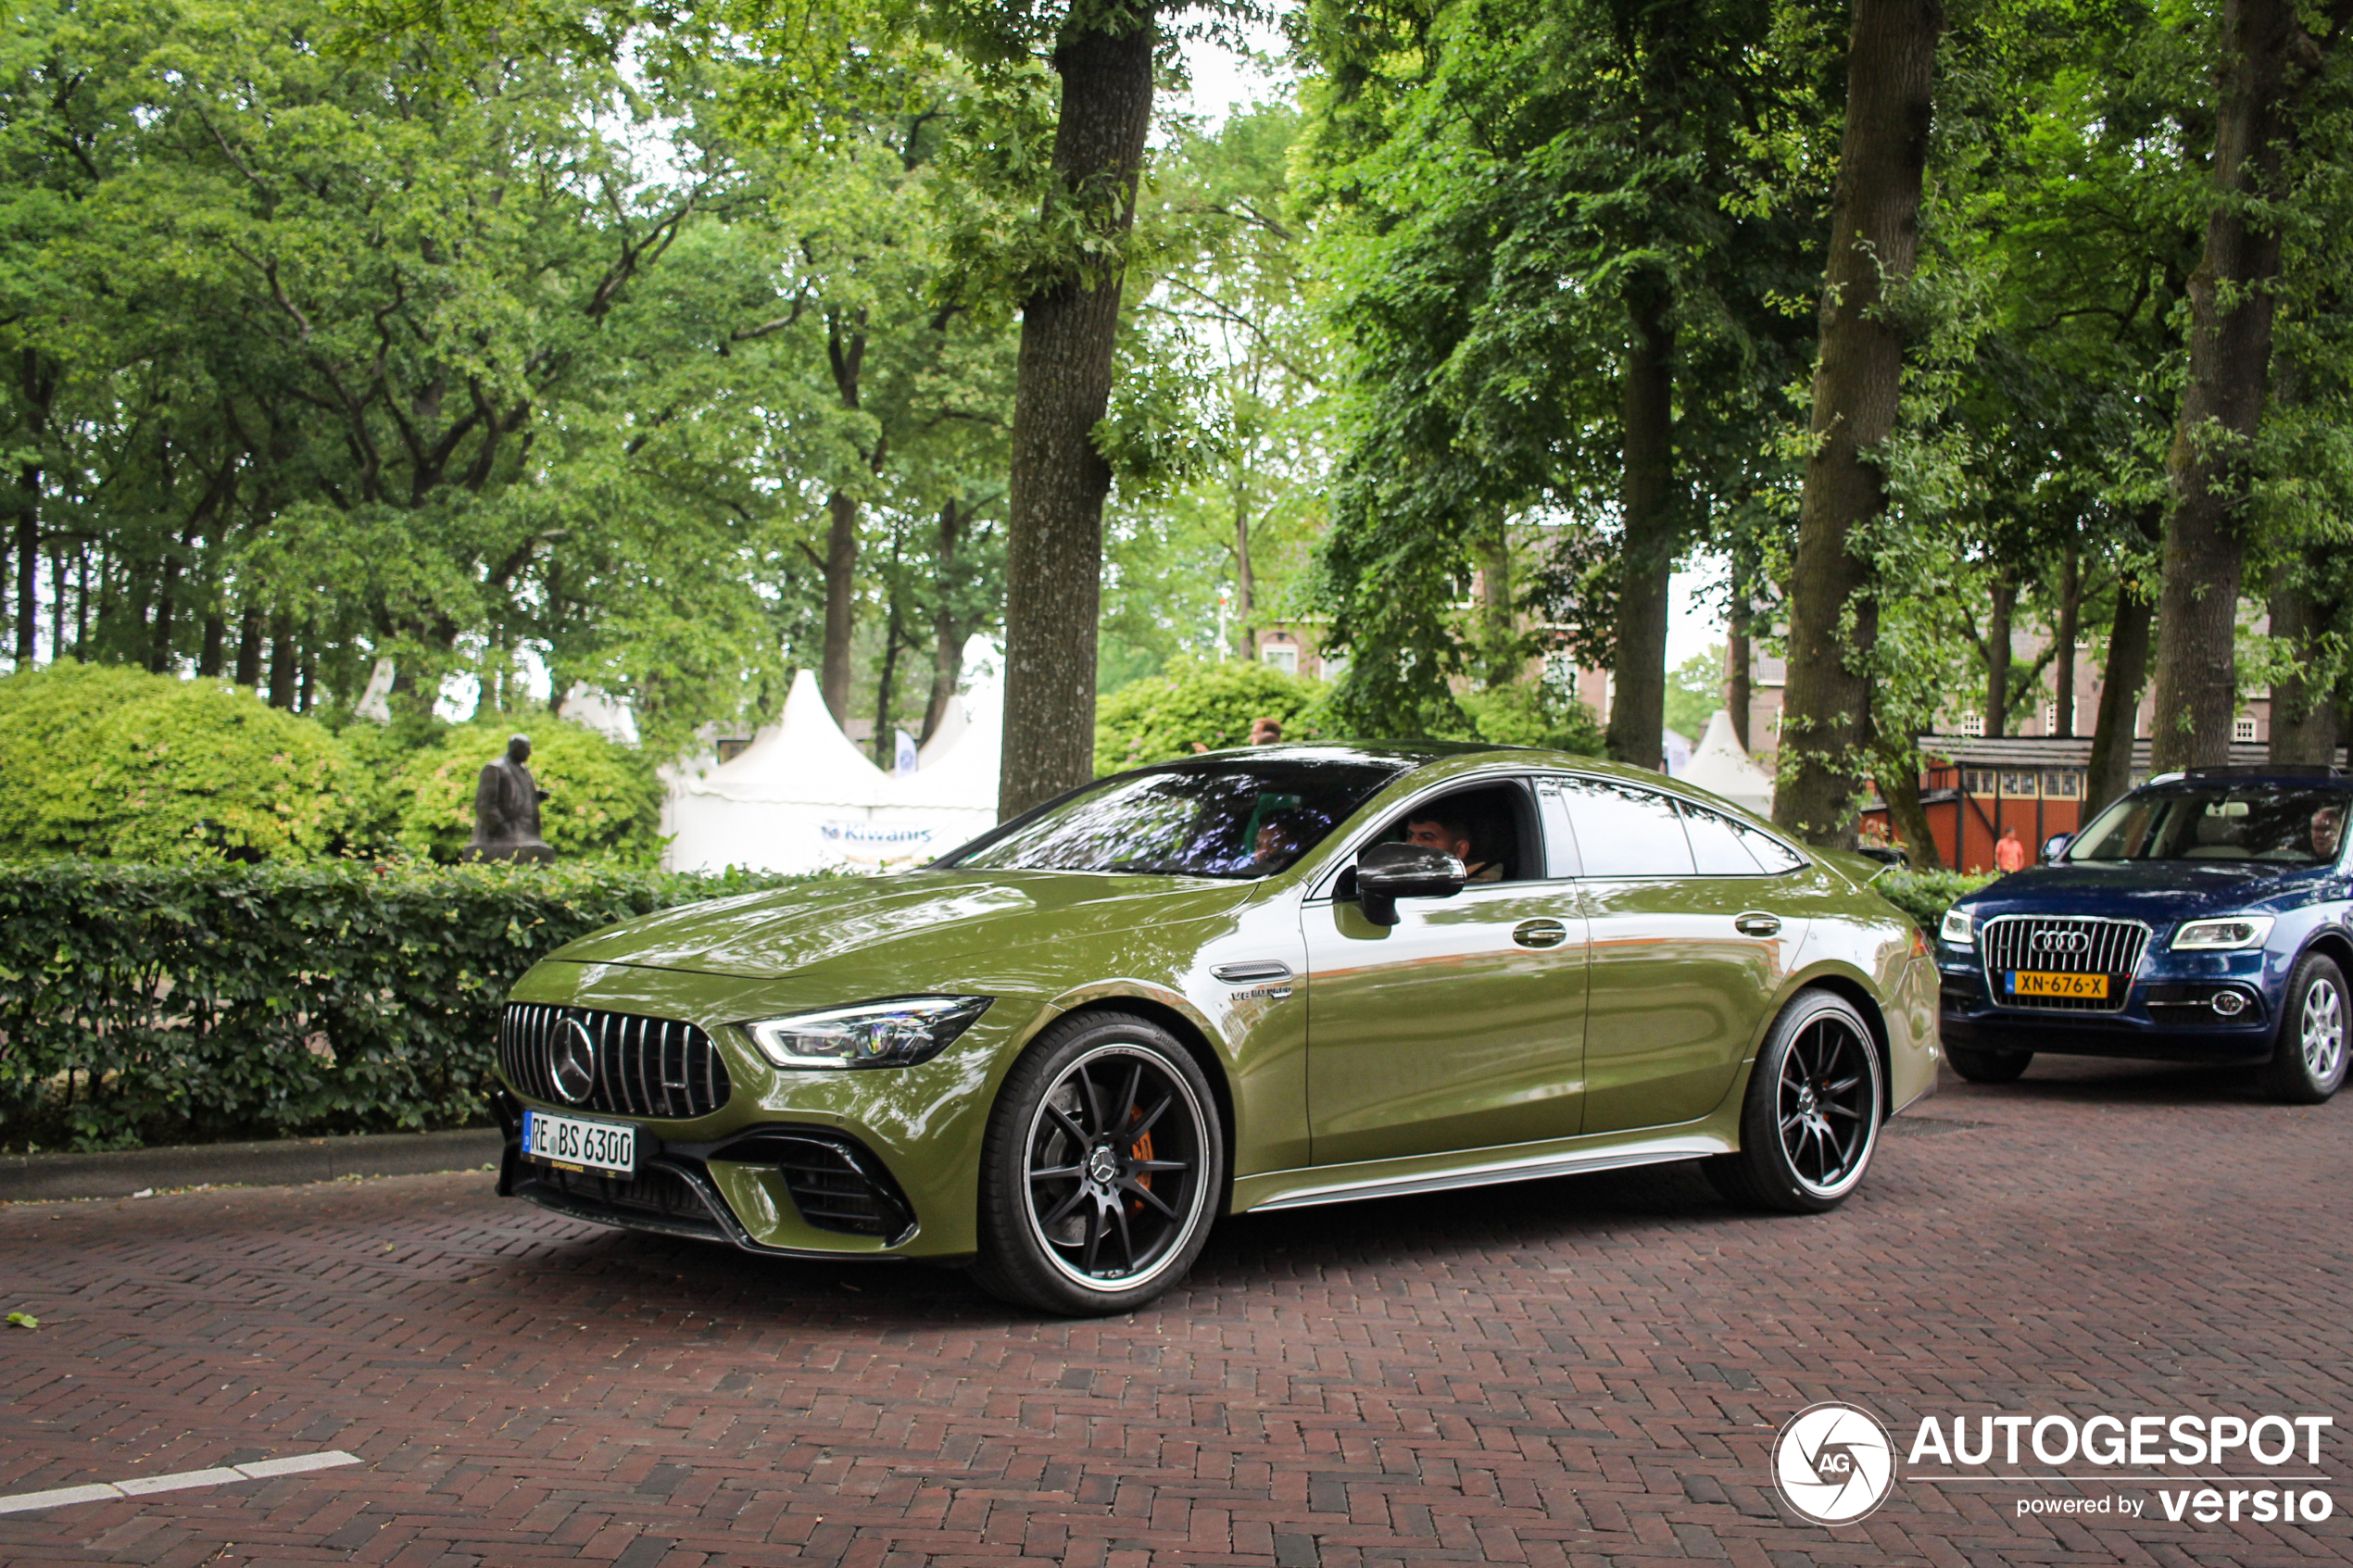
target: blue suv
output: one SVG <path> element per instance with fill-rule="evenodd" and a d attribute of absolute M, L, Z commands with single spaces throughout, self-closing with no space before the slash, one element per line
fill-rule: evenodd
<path fill-rule="evenodd" d="M 2326 768 L 2204 768 L 2155 778 L 2102 811 L 2081 834 L 2045 846 L 2045 864 L 2004 877 L 1959 901 L 1944 916 L 1938 947 L 1943 1039 L 1954 1070 L 1976 1083 L 2012 1082 L 2039 1052 L 2259 1065 L 2275 1097 L 2301 1104 L 2326 1101 L 2346 1079 L 2349 972 L 2353 971 L 2353 884 L 2344 857 L 2353 782 Z"/>

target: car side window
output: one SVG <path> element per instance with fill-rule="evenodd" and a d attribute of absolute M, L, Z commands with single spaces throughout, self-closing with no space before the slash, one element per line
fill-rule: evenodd
<path fill-rule="evenodd" d="M 1589 878 L 1636 878 L 1691 876 L 1695 872 L 1692 848 L 1674 802 L 1665 795 L 1609 780 L 1572 777 L 1560 780 L 1560 797 L 1575 836 L 1582 876 Z"/>
<path fill-rule="evenodd" d="M 1804 862 L 1793 851 L 1770 835 L 1734 817 L 1692 802 L 1680 801 L 1698 874 L 1707 876 L 1776 874 L 1797 869 Z"/>

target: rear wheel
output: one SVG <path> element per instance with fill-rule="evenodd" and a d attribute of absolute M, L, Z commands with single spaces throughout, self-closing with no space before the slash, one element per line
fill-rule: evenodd
<path fill-rule="evenodd" d="M 1741 1151 L 1703 1161 L 1704 1172 L 1721 1195 L 1742 1206 L 1789 1212 L 1821 1212 L 1836 1207 L 1860 1184 L 1875 1149 L 1881 1101 L 1881 1066 L 1869 1026 L 1852 1004 L 1827 991 L 1802 992 L 1776 1022 L 1752 1073 L 1743 1116 Z"/>
<path fill-rule="evenodd" d="M 1008 1301 L 1072 1316 L 1129 1311 L 1161 1295 L 1189 1270 L 1204 1244 L 1223 1180 L 1223 1140 L 1210 1087 L 1197 1061 L 1164 1028 L 1131 1014 L 1082 1014 L 1047 1032 L 1015 1064 L 1000 1094 L 984 1146 L 979 1195 L 979 1257 L 972 1272 L 986 1290 Z"/>
<path fill-rule="evenodd" d="M 1947 1045 L 1945 1048 L 1948 1062 L 1958 1075 L 1969 1082 L 1989 1085 L 2011 1083 L 2020 1078 L 2033 1060 L 2033 1053 L 1989 1051 Z"/>
<path fill-rule="evenodd" d="M 2347 1066 L 2348 1004 L 2346 977 L 2336 962 L 2322 954 L 2312 953 L 2301 960 L 2291 977 L 2272 1060 L 2264 1071 L 2265 1087 L 2277 1098 L 2290 1103 L 2317 1104 L 2330 1099 L 2345 1081 Z"/>

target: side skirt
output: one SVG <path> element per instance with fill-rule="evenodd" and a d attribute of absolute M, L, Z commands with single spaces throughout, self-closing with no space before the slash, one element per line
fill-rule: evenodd
<path fill-rule="evenodd" d="M 1522 1153 L 1494 1148 L 1263 1173 L 1237 1180 L 1232 1212 L 1258 1212 L 1521 1181 L 1697 1159 L 1731 1152 L 1735 1145 L 1729 1138 L 1708 1131 L 1686 1132 L 1579 1148 L 1557 1145 L 1518 1146 Z"/>

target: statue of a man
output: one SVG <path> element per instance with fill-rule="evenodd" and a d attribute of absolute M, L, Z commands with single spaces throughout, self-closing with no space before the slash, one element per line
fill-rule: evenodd
<path fill-rule="evenodd" d="M 532 748 L 528 735 L 517 734 L 511 737 L 504 756 L 483 768 L 477 786 L 472 839 L 462 856 L 467 859 L 547 861 L 555 859 L 554 849 L 541 839 L 540 805 L 549 795 L 538 787 L 526 763 Z"/>

